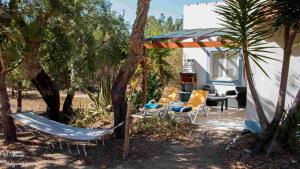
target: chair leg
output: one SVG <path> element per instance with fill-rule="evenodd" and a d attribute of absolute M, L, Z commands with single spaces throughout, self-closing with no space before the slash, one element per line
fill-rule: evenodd
<path fill-rule="evenodd" d="M 196 111 L 193 122 L 194 124 L 196 122 L 199 111 L 200 110 L 196 110 Z"/>
<path fill-rule="evenodd" d="M 76 145 L 78 153 L 80 156 L 80 152 L 78 144 Z"/>
<path fill-rule="evenodd" d="M 51 143 L 50 142 L 46 142 L 47 146 L 46 151 L 45 150 L 44 154 L 47 158 L 48 151 L 51 146 Z"/>
<path fill-rule="evenodd" d="M 60 140 L 59 142 L 61 151 L 62 150 L 63 150 L 62 144 Z"/>
<path fill-rule="evenodd" d="M 67 143 L 68 150 L 71 155 L 72 152 L 70 148 L 70 144 L 68 143 Z"/>
<path fill-rule="evenodd" d="M 54 143 L 51 141 L 51 145 L 54 150 L 55 148 Z"/>
<path fill-rule="evenodd" d="M 193 120 L 191 114 L 189 114 L 189 119 L 191 124 L 193 124 Z"/>
<path fill-rule="evenodd" d="M 207 117 L 208 109 L 208 108 L 205 104 L 202 109 L 203 109 L 203 114 L 204 112 L 205 117 Z"/>
<path fill-rule="evenodd" d="M 82 146 L 84 151 L 85 156 L 87 156 L 87 151 L 86 153 L 85 145 Z"/>
<path fill-rule="evenodd" d="M 163 115 L 160 117 L 164 119 L 166 116 L 168 112 L 169 108 L 169 106 L 167 105 L 163 112 Z"/>

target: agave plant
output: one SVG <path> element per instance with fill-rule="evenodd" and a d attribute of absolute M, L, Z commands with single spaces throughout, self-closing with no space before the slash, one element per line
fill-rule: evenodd
<path fill-rule="evenodd" d="M 250 60 L 252 60 L 268 77 L 267 73 L 260 64 L 260 62 L 268 62 L 265 60 L 270 59 L 274 60 L 276 59 L 265 56 L 264 53 L 268 53 L 271 52 L 266 49 L 269 48 L 264 41 L 269 36 L 271 31 L 267 21 L 266 16 L 269 11 L 267 7 L 267 1 L 263 0 L 225 0 L 225 5 L 220 5 L 217 11 L 221 16 L 220 20 L 222 21 L 221 25 L 225 28 L 223 33 L 227 34 L 221 37 L 229 42 L 226 47 L 235 50 L 242 51 L 243 55 L 243 60 L 244 72 L 249 85 L 249 89 L 250 89 L 262 129 L 264 130 L 268 122 L 263 109 L 255 87 L 251 71 Z"/>

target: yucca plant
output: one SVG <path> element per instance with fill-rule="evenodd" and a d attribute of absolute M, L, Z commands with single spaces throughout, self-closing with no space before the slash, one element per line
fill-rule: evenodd
<path fill-rule="evenodd" d="M 255 87 L 254 82 L 252 75 L 250 61 L 251 59 L 268 77 L 267 73 L 260 64 L 261 61 L 265 63 L 267 59 L 274 59 L 263 55 L 264 53 L 268 52 L 266 44 L 264 41 L 270 34 L 271 31 L 266 23 L 268 23 L 265 17 L 264 17 L 268 11 L 266 7 L 267 2 L 264 0 L 225 0 L 223 5 L 218 6 L 217 13 L 221 15 L 220 19 L 222 22 L 221 24 L 224 28 L 224 34 L 227 34 L 221 37 L 229 43 L 225 46 L 231 49 L 243 52 L 243 63 L 244 73 L 250 89 L 261 126 L 263 130 L 267 127 L 268 121 L 264 113 L 264 111 L 257 92 Z"/>

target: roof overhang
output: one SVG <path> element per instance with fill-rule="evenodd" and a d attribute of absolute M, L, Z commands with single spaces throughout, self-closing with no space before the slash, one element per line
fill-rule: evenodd
<path fill-rule="evenodd" d="M 168 33 L 164 35 L 153 36 L 145 39 L 145 47 L 148 48 L 189 48 L 210 47 L 218 47 L 223 46 L 225 45 L 225 41 L 219 41 L 221 40 L 214 41 L 208 40 L 210 41 L 203 41 L 213 37 L 218 37 L 226 34 L 223 28 L 208 28 L 204 29 L 195 29 L 185 30 L 174 32 Z M 192 42 L 183 42 L 183 41 L 188 39 L 192 39 Z"/>

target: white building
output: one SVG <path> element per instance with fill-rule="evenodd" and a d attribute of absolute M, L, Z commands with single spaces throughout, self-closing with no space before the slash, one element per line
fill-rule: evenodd
<path fill-rule="evenodd" d="M 226 49 L 218 48 L 184 48 L 184 61 L 191 59 L 194 60 L 194 67 L 197 74 L 197 86 L 200 87 L 204 84 L 213 84 L 220 94 L 224 94 L 227 90 L 234 90 L 236 86 L 246 86 L 245 81 L 243 78 L 242 57 L 239 53 L 235 56 L 227 57 L 233 53 L 223 51 Z M 252 68 L 255 84 L 265 111 L 269 120 L 273 118 L 279 91 L 280 76 L 282 63 L 277 61 L 268 60 L 268 63 L 261 63 L 264 68 L 270 76 L 270 79 L 266 77 L 260 69 L 256 65 L 252 63 Z M 219 24 L 218 15 L 216 12 L 216 6 L 221 4 L 219 3 L 203 3 L 184 5 L 184 29 L 215 28 L 222 28 Z M 294 98 L 300 88 L 300 45 L 294 47 L 294 51 L 291 61 L 290 70 L 287 93 L 286 106 L 290 105 Z M 259 133 L 260 129 L 258 119 L 253 103 L 251 95 L 248 88 L 247 101 L 247 109 L 246 107 L 247 119 L 245 122 L 245 128 Z M 281 33 L 277 33 L 273 38 L 265 41 L 270 45 L 276 48 L 268 49 L 275 53 L 269 54 L 264 54 L 270 57 L 282 60 L 283 52 L 283 37 Z M 208 40 L 216 40 L 216 36 Z M 300 41 L 300 35 L 296 38 Z"/>

